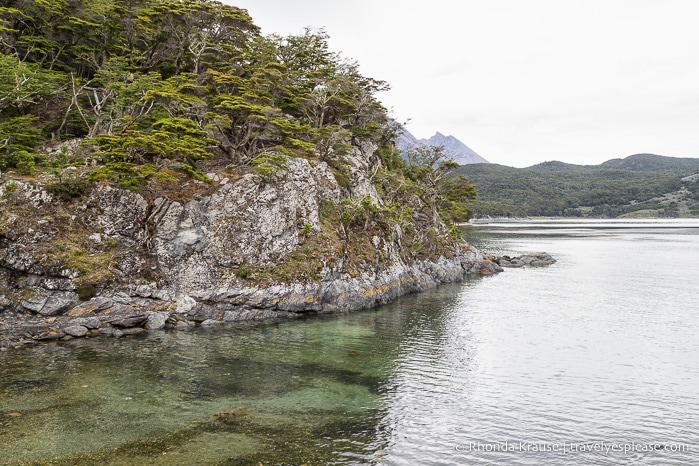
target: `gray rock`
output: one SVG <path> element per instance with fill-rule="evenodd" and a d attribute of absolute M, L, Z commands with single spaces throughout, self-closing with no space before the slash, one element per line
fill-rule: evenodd
<path fill-rule="evenodd" d="M 180 313 L 186 313 L 192 310 L 196 306 L 197 302 L 190 296 L 185 295 L 179 297 L 177 301 L 177 306 L 176 310 Z"/>
<path fill-rule="evenodd" d="M 148 320 L 148 315 L 144 314 L 136 314 L 138 315 L 133 315 L 121 317 L 111 320 L 110 323 L 113 326 L 117 327 L 126 328 L 139 327 L 145 324 Z"/>
<path fill-rule="evenodd" d="M 86 328 L 91 329 L 99 329 L 102 325 L 102 324 L 101 320 L 97 317 L 92 317 L 87 319 L 86 320 L 84 324 L 83 324 Z"/>
<path fill-rule="evenodd" d="M 32 296 L 26 300 L 20 302 L 20 304 L 23 308 L 36 313 L 40 313 L 47 301 L 49 297 L 45 296 L 38 296 L 34 295 L 36 296 Z"/>
<path fill-rule="evenodd" d="M 62 329 L 64 333 L 70 336 L 75 337 L 82 337 L 86 336 L 88 332 L 87 328 L 81 325 L 74 325 L 72 326 L 66 327 Z"/>
<path fill-rule="evenodd" d="M 41 292 L 20 303 L 26 309 L 45 316 L 52 316 L 57 315 L 73 306 L 77 300 L 77 295 L 72 292 Z"/>
<path fill-rule="evenodd" d="M 114 302 L 110 299 L 105 297 L 96 297 L 79 304 L 70 310 L 69 315 L 74 316 L 80 316 L 98 313 L 109 309 L 114 306 Z M 88 327 L 91 328 L 98 328 L 96 327 Z"/>
<path fill-rule="evenodd" d="M 99 296 L 80 304 L 76 292 L 80 271 L 38 252 L 37 241 L 52 241 L 51 223 L 37 224 L 35 233 L 27 234 L 25 225 L 0 247 L 0 295 L 13 296 L 23 289 L 35 288 L 33 297 L 4 305 L 3 317 L 17 309 L 43 315 L 30 324 L 26 315 L 22 326 L 38 326 L 29 333 L 31 338 L 60 338 L 83 333 L 84 329 L 47 330 L 45 316 L 60 315 L 51 325 L 69 328 L 79 326 L 93 333 L 124 335 L 168 327 L 188 330 L 198 324 L 206 326 L 229 322 L 275 318 L 290 318 L 307 313 L 345 312 L 384 304 L 403 294 L 433 288 L 440 283 L 460 280 L 468 275 L 497 273 L 501 267 L 474 249 L 451 241 L 445 227 L 435 226 L 444 241 L 444 256 L 414 261 L 404 249 L 405 228 L 395 225 L 370 229 L 365 258 L 346 257 L 332 238 L 319 250 L 308 248 L 319 260 L 317 272 L 297 283 L 274 282 L 267 287 L 257 286 L 240 273 L 243 264 L 254 270 L 270 269 L 295 253 L 298 261 L 305 253 L 302 248 L 313 244 L 314 235 L 331 234 L 319 219 L 323 202 L 339 203 L 346 197 L 358 201 L 365 197 L 381 208 L 384 202 L 370 176 L 381 164 L 372 144 L 363 144 L 345 154 L 348 187 L 339 186 L 332 167 L 322 161 L 289 157 L 286 169 L 264 178 L 253 172 L 211 186 L 197 185 L 207 191 L 177 203 L 162 196 L 150 201 L 134 191 L 97 185 L 84 205 L 74 211 L 76 225 L 82 225 L 87 254 L 112 254 L 106 280 L 95 285 Z M 39 183 L 23 183 L 22 192 L 39 204 L 51 201 Z M 23 219 L 16 216 L 8 228 L 18 230 Z M 533 266 L 546 262 L 546 258 L 539 256 L 526 263 Z M 416 211 L 413 220 L 419 222 L 428 215 Z M 18 341 L 22 334 L 19 329 L 7 340 Z"/>
<path fill-rule="evenodd" d="M 111 236 L 120 236 L 136 240 L 142 239 L 146 233 L 141 226 L 145 219 L 148 204 L 144 198 L 138 194 L 128 190 L 111 188 L 107 186 L 101 186 L 93 190 L 88 201 L 88 207 L 96 212 L 96 227 L 102 227 L 104 234 Z"/>
<path fill-rule="evenodd" d="M 549 254 L 544 252 L 537 252 L 535 253 L 528 253 L 515 257 L 511 257 L 506 255 L 500 256 L 502 257 L 493 256 L 495 262 L 502 267 L 517 268 L 526 266 L 533 267 L 539 267 L 551 265 L 557 261 Z"/>
<path fill-rule="evenodd" d="M 57 340 L 62 338 L 66 336 L 64 332 L 59 329 L 54 328 L 50 328 L 43 332 L 42 332 L 35 337 L 37 340 L 44 341 Z"/>
<path fill-rule="evenodd" d="M 11 301 L 5 297 L 6 296 L 0 294 L 0 312 L 1 312 L 6 309 L 11 307 Z"/>
<path fill-rule="evenodd" d="M 164 313 L 160 312 L 148 312 L 147 322 L 145 328 L 152 330 L 159 330 L 165 328 L 166 323 L 168 319 L 168 315 Z"/>
<path fill-rule="evenodd" d="M 175 327 L 178 330 L 191 330 L 195 328 L 195 326 L 194 322 L 193 322 L 182 320 L 176 322 Z"/>

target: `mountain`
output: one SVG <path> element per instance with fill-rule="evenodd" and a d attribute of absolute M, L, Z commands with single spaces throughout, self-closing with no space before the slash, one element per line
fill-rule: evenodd
<path fill-rule="evenodd" d="M 445 148 L 446 154 L 453 158 L 453 160 L 461 165 L 483 163 L 489 163 L 489 162 L 452 135 L 446 136 L 439 132 L 428 139 L 418 139 L 408 131 L 404 129 L 402 134 L 397 138 L 396 143 L 401 150 L 406 151 L 410 150 L 419 144 L 425 144 L 429 146 L 437 146 L 441 145 Z"/>
<path fill-rule="evenodd" d="M 526 168 L 516 168 L 494 164 L 472 164 L 463 166 L 458 170 L 477 186 L 479 197 L 472 207 L 478 216 L 538 216 L 609 217 L 699 217 L 699 159 L 666 157 L 652 154 L 637 154 L 621 159 L 614 159 L 595 166 L 569 164 L 556 161 L 546 162 Z"/>
<path fill-rule="evenodd" d="M 621 159 L 614 159 L 604 162 L 600 167 L 642 171 L 655 171 L 672 173 L 684 176 L 695 173 L 697 169 L 697 158 L 677 158 L 667 157 L 651 154 L 637 154 Z"/>
<path fill-rule="evenodd" d="M 446 153 L 453 157 L 454 161 L 462 165 L 478 163 L 487 163 L 489 162 L 482 157 L 459 140 L 453 136 L 446 136 L 437 131 L 435 134 L 427 140 L 423 140 L 421 141 L 431 146 L 444 146 Z"/>

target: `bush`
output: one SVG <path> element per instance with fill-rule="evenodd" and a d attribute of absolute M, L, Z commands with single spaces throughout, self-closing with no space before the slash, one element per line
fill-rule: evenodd
<path fill-rule="evenodd" d="M 128 162 L 110 162 L 102 167 L 92 170 L 88 176 L 88 180 L 92 181 L 107 180 L 116 181 L 119 185 L 127 187 L 131 189 L 138 189 L 138 186 L 145 184 L 146 180 L 142 175 L 135 170 L 136 165 Z"/>
<path fill-rule="evenodd" d="M 60 199 L 66 201 L 87 196 L 91 191 L 93 187 L 93 183 L 86 179 L 78 177 L 70 177 L 55 183 L 49 184 L 46 187 L 46 191 Z"/>
<path fill-rule="evenodd" d="M 333 172 L 335 178 L 339 186 L 343 188 L 348 189 L 350 188 L 350 181 L 348 177 L 348 176 L 336 169 L 334 169 Z"/>
<path fill-rule="evenodd" d="M 181 164 L 178 168 L 195 180 L 201 181 L 209 184 L 213 184 L 213 180 L 207 177 L 202 171 L 191 165 L 187 164 Z"/>
<path fill-rule="evenodd" d="M 88 300 L 96 296 L 97 291 L 94 285 L 89 283 L 86 283 L 81 285 L 77 288 L 76 292 L 79 298 L 84 301 Z"/>
<path fill-rule="evenodd" d="M 2 189 L 3 194 L 9 194 L 13 193 L 16 189 L 17 187 L 17 183 L 13 181 L 10 181 L 5 184 Z"/>

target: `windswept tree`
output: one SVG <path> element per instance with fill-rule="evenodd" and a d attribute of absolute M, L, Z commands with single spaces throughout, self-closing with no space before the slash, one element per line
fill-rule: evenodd
<path fill-rule="evenodd" d="M 419 144 L 406 153 L 406 162 L 405 175 L 414 182 L 418 189 L 419 198 L 429 207 L 435 224 L 439 221 L 440 213 L 444 214 L 452 221 L 461 221 L 470 217 L 470 210 L 467 205 L 468 201 L 475 199 L 476 195 L 475 186 L 469 182 L 465 176 L 455 172 L 460 166 L 449 157 L 445 150 L 444 146 L 431 146 L 424 144 Z"/>
<path fill-rule="evenodd" d="M 258 34 L 259 30 L 245 10 L 215 1 L 189 0 L 157 0 L 149 3 L 139 20 L 139 25 L 144 35 L 142 43 L 147 44 L 143 49 L 144 64 L 151 66 L 157 65 L 165 76 L 176 75 L 184 71 L 201 74 L 211 67 L 215 67 L 222 63 L 238 60 L 247 48 L 249 40 Z"/>
<path fill-rule="evenodd" d="M 38 103 L 58 93 L 60 88 L 60 74 L 47 70 L 36 64 L 24 61 L 15 54 L 0 55 L 0 169 L 14 166 L 26 173 L 32 173 L 39 158 L 33 149 L 41 141 L 40 118 L 30 111 Z"/>

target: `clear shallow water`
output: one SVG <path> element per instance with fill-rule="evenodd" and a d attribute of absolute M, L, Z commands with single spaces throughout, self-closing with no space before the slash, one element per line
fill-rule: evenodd
<path fill-rule="evenodd" d="M 699 459 L 699 312 L 695 303 L 699 290 L 699 221 L 654 221 L 650 222 L 548 222 L 481 225 L 464 230 L 470 241 L 498 254 L 546 250 L 559 260 L 554 266 L 538 269 L 510 269 L 497 276 L 474 280 L 406 298 L 377 310 L 333 317 L 255 324 L 191 332 L 158 333 L 139 338 L 77 340 L 0 353 L 0 464 L 388 464 L 392 465 L 509 464 L 696 464 Z M 239 414 L 215 418 L 213 414 L 232 411 Z M 604 452 L 608 448 L 636 450 Z"/>

